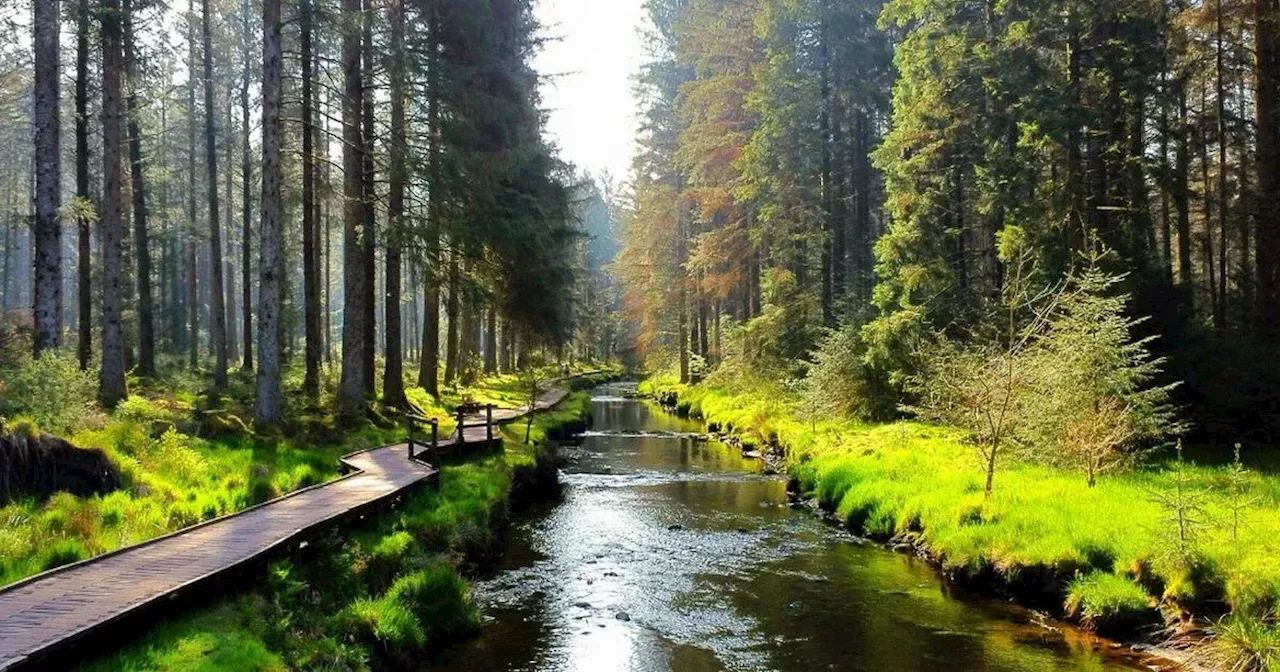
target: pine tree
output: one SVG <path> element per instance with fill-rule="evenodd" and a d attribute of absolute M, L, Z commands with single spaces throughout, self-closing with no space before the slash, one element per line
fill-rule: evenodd
<path fill-rule="evenodd" d="M 102 96 L 103 148 L 102 244 L 102 362 L 100 371 L 99 400 L 104 407 L 112 408 L 127 396 L 123 324 L 123 307 L 122 248 L 123 226 L 121 220 L 121 133 L 123 116 L 121 103 L 122 45 L 121 8 L 119 0 L 104 0 L 101 16 L 101 38 L 103 53 Z"/>
<path fill-rule="evenodd" d="M 282 295 L 281 286 L 284 273 L 282 256 L 280 119 L 282 49 L 280 0 L 265 0 L 263 4 L 262 129 L 262 183 L 259 260 L 260 277 L 259 286 L 257 395 L 255 405 L 255 420 L 268 425 L 280 423 L 284 411 L 281 384 L 281 345 L 280 328 Z"/>
<path fill-rule="evenodd" d="M 34 353 L 37 357 L 46 349 L 58 349 L 61 343 L 62 298 L 61 265 L 61 226 L 58 220 L 61 203 L 60 162 L 60 64 L 59 60 L 60 0 L 48 0 L 34 3 L 34 43 L 35 63 L 34 96 L 35 207 L 34 310 L 35 328 L 33 341 Z"/>

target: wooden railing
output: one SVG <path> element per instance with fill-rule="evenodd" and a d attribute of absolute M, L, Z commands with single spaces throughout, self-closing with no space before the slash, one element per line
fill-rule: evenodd
<path fill-rule="evenodd" d="M 429 418 L 410 412 L 405 412 L 405 419 L 407 432 L 408 456 L 411 460 L 416 459 L 415 452 L 415 442 L 416 429 L 422 425 L 430 425 L 430 442 L 427 446 L 427 463 L 435 463 L 439 444 L 439 421 L 435 418 Z"/>
<path fill-rule="evenodd" d="M 456 441 L 460 448 L 466 445 L 465 428 L 482 426 L 486 427 L 486 444 L 491 444 L 493 440 L 493 411 L 497 407 L 493 404 L 481 405 L 460 405 L 457 410 Z M 482 407 L 486 413 L 483 422 L 475 422 L 468 424 L 465 420 L 469 410 L 478 412 Z"/>

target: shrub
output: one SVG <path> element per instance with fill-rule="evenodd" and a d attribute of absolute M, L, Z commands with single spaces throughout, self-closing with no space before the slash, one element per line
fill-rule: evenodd
<path fill-rule="evenodd" d="M 864 420 L 885 419 L 892 416 L 896 409 L 896 392 L 880 374 L 867 365 L 864 360 L 866 349 L 862 339 L 862 329 L 850 325 L 830 333 L 823 339 L 814 353 L 807 372 L 805 388 L 806 402 L 820 413 L 852 417 Z"/>
<path fill-rule="evenodd" d="M 116 407 L 114 414 L 118 418 L 124 421 L 145 424 L 172 423 L 176 421 L 175 413 L 147 398 L 137 395 L 130 395 Z"/>
<path fill-rule="evenodd" d="M 279 497 L 281 493 L 279 489 L 271 479 L 261 477 L 253 479 L 250 484 L 248 502 L 249 505 L 255 505 L 263 503 Z"/>
<path fill-rule="evenodd" d="M 37 359 L 23 353 L 0 369 L 0 415 L 12 417 L 28 416 L 46 431 L 57 434 L 68 434 L 86 425 L 95 415 L 92 410 L 97 387 L 96 373 L 92 370 L 81 371 L 75 355 L 68 348 L 61 351 L 46 351 Z"/>

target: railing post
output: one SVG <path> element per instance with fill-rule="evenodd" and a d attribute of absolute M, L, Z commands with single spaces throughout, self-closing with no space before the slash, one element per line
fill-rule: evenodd
<path fill-rule="evenodd" d="M 438 435 L 439 421 L 435 418 L 431 418 L 431 451 L 430 455 L 431 463 L 436 464 L 438 457 Z"/>
<path fill-rule="evenodd" d="M 405 412 L 405 419 L 407 431 L 408 457 L 411 461 L 414 457 L 414 420 L 411 412 Z"/>
<path fill-rule="evenodd" d="M 461 449 L 465 444 L 465 405 L 459 405 L 457 413 L 457 428 L 456 432 L 457 436 L 457 446 Z"/>
<path fill-rule="evenodd" d="M 493 443 L 493 415 L 494 405 L 489 403 L 486 407 L 486 437 L 488 445 Z"/>

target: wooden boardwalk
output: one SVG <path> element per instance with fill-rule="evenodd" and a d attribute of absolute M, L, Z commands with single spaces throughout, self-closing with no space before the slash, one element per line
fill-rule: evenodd
<path fill-rule="evenodd" d="M 436 468 L 409 456 L 409 445 L 402 443 L 344 456 L 342 464 L 350 473 L 334 481 L 300 490 L 275 500 L 156 539 L 40 574 L 0 589 L 0 670 L 36 666 L 56 654 L 67 654 L 77 642 L 140 611 L 176 597 L 276 551 L 294 547 L 310 533 L 363 512 L 439 477 Z M 484 444 L 489 432 L 482 414 L 467 417 L 463 437 L 465 444 Z M 557 388 L 544 393 L 531 410 L 544 410 L 561 401 L 568 392 Z M 527 408 L 494 410 L 493 423 L 512 421 L 530 412 Z M 456 444 L 456 436 L 439 442 L 445 450 Z M 495 441 L 502 441 L 495 426 Z"/>

